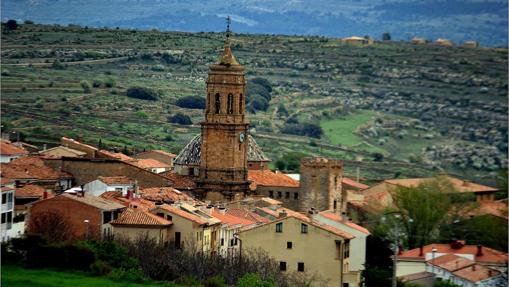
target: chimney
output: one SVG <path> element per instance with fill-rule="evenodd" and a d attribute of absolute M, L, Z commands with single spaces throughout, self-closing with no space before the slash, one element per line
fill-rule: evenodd
<path fill-rule="evenodd" d="M 127 199 L 132 199 L 133 197 L 133 190 L 130 188 L 128 188 L 126 196 Z"/>
<path fill-rule="evenodd" d="M 43 193 L 43 199 L 47 199 L 48 197 L 48 193 L 49 192 L 45 191 Z"/>
<path fill-rule="evenodd" d="M 420 246 L 419 249 L 419 257 L 422 257 L 424 255 L 423 252 L 423 246 Z"/>
<path fill-rule="evenodd" d="M 477 245 L 477 251 L 476 256 L 483 256 L 482 245 Z"/>
<path fill-rule="evenodd" d="M 282 210 L 284 211 L 280 211 L 279 214 L 278 218 L 283 218 L 287 216 L 287 215 L 286 211 Z"/>
<path fill-rule="evenodd" d="M 219 212 L 224 215 L 226 211 L 226 208 L 222 206 L 221 206 L 219 207 L 218 208 Z"/>

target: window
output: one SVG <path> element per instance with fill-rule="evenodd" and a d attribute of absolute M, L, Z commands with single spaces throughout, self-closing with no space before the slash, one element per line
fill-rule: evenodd
<path fill-rule="evenodd" d="M 336 249 L 335 256 L 336 254 L 335 258 L 336 260 L 340 260 L 341 258 L 341 241 L 337 240 L 335 242 Z"/>
<path fill-rule="evenodd" d="M 349 287 L 349 283 L 343 283 L 343 287 Z"/>
<path fill-rule="evenodd" d="M 103 224 L 105 224 L 111 221 L 112 219 L 112 212 L 103 212 Z"/>
<path fill-rule="evenodd" d="M 298 192 L 294 192 L 294 198 L 296 201 L 299 197 L 299 196 Z"/>
<path fill-rule="evenodd" d="M 243 113 L 242 112 L 243 102 L 243 96 L 244 95 L 240 94 L 239 101 L 239 114 Z"/>
<path fill-rule="evenodd" d="M 2 213 L 1 216 L 1 222 L 2 224 L 6 223 L 6 213 Z"/>
<path fill-rule="evenodd" d="M 282 192 L 279 191 L 278 194 L 278 198 L 281 198 L 282 196 Z"/>
<path fill-rule="evenodd" d="M 221 105 L 220 96 L 218 92 L 215 96 L 215 113 L 218 114 L 220 113 L 220 107 Z"/>
<path fill-rule="evenodd" d="M 287 249 L 292 249 L 293 245 L 293 243 L 291 242 L 287 242 Z"/>
<path fill-rule="evenodd" d="M 7 201 L 8 203 L 12 203 L 13 201 L 13 193 L 8 193 L 8 197 Z"/>
<path fill-rule="evenodd" d="M 234 246 L 234 239 L 230 239 L 230 243 L 229 246 Z"/>
<path fill-rule="evenodd" d="M 7 201 L 7 194 L 3 193 L 5 194 L 2 194 L 2 204 L 5 204 Z"/>
<path fill-rule="evenodd" d="M 232 94 L 228 94 L 227 103 L 227 113 L 229 114 L 233 114 L 233 96 Z"/>
<path fill-rule="evenodd" d="M 119 187 L 115 188 L 115 191 L 120 192 L 124 191 L 123 190 L 123 188 Z"/>
<path fill-rule="evenodd" d="M 285 198 L 288 199 L 290 198 L 290 192 L 286 192 L 285 194 Z"/>
<path fill-rule="evenodd" d="M 274 191 L 269 191 L 269 197 L 272 198 L 274 197 Z"/>
<path fill-rule="evenodd" d="M 346 240 L 344 246 L 344 257 L 342 258 L 349 258 L 349 242 L 350 241 Z"/>
<path fill-rule="evenodd" d="M 304 224 L 301 224 L 301 233 L 308 233 L 308 225 Z"/>
<path fill-rule="evenodd" d="M 223 246 L 224 246 L 224 238 L 221 238 L 220 245 Z"/>
<path fill-rule="evenodd" d="M 157 213 L 156 215 L 163 218 L 165 217 L 165 214 L 163 213 Z"/>
<path fill-rule="evenodd" d="M 170 215 L 166 215 L 166 219 L 171 221 L 172 220 L 172 216 Z"/>
<path fill-rule="evenodd" d="M 276 232 L 278 233 L 282 233 L 283 229 L 283 223 L 279 222 L 281 223 L 277 223 L 276 226 Z"/>
<path fill-rule="evenodd" d="M 280 267 L 279 266 L 280 271 L 285 271 L 287 270 L 286 263 L 286 262 L 281 261 L 279 265 Z"/>
<path fill-rule="evenodd" d="M 304 272 L 304 264 L 303 262 L 299 262 L 297 267 L 297 271 L 302 272 Z"/>
<path fill-rule="evenodd" d="M 335 199 L 333 202 L 333 209 L 336 210 L 337 208 L 337 202 Z"/>

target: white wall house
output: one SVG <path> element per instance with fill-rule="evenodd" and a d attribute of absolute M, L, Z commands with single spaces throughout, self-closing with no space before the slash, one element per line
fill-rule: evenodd
<path fill-rule="evenodd" d="M 96 196 L 99 196 L 105 192 L 110 191 L 118 191 L 122 193 L 122 196 L 126 196 L 129 189 L 133 189 L 133 184 L 131 180 L 124 176 L 116 176 L 112 177 L 99 177 L 95 180 L 84 185 L 85 192 Z"/>
<path fill-rule="evenodd" d="M 0 207 L 1 215 L 0 238 L 2 242 L 6 241 L 15 236 L 13 229 L 14 205 L 14 194 L 15 190 L 11 187 L 1 187 L 1 203 Z"/>
<path fill-rule="evenodd" d="M 28 152 L 22 148 L 9 143 L 9 142 L 2 141 L 1 143 L 0 141 L 0 163 L 8 163 L 13 160 L 29 153 Z"/>

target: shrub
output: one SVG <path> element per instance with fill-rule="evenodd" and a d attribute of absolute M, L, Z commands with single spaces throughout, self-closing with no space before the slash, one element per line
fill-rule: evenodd
<path fill-rule="evenodd" d="M 113 270 L 111 266 L 103 261 L 99 260 L 97 260 L 92 264 L 90 266 L 90 270 L 92 274 L 92 275 L 101 276 L 109 274 L 112 270 Z"/>
<path fill-rule="evenodd" d="M 137 117 L 144 119 L 148 118 L 148 114 L 146 112 L 142 111 L 138 111 L 135 113 Z"/>
<path fill-rule="evenodd" d="M 94 79 L 96 80 L 93 80 L 92 86 L 95 88 L 101 87 L 103 83 L 102 82 L 102 81 L 98 79 Z"/>
<path fill-rule="evenodd" d="M 90 93 L 91 91 L 91 86 L 89 82 L 84 80 L 80 82 L 80 86 L 82 87 L 84 93 Z"/>
<path fill-rule="evenodd" d="M 121 282 L 138 283 L 142 283 L 144 280 L 143 272 L 141 268 L 135 268 L 129 269 L 117 268 L 119 269 L 114 269 L 108 274 L 108 278 L 109 278 L 114 281 Z"/>
<path fill-rule="evenodd" d="M 133 98 L 139 99 L 156 101 L 159 97 L 158 93 L 155 91 L 149 88 L 137 86 L 132 86 L 134 87 L 129 87 L 127 91 L 126 92 L 126 96 Z"/>
<path fill-rule="evenodd" d="M 307 136 L 315 138 L 320 138 L 323 133 L 323 131 L 319 125 L 317 124 L 312 123 L 294 124 L 289 124 L 287 123 L 281 130 L 282 133 L 298 135 L 305 136 Z"/>
<path fill-rule="evenodd" d="M 260 276 L 259 274 L 249 273 L 248 273 L 241 277 L 237 284 L 237 287 L 275 287 L 278 285 L 273 281 L 275 280 L 263 280 Z"/>
<path fill-rule="evenodd" d="M 18 26 L 17 22 L 18 21 L 10 19 L 12 20 L 8 20 L 5 25 L 6 25 L 6 27 L 10 30 L 16 30 Z"/>
<path fill-rule="evenodd" d="M 206 103 L 206 101 L 204 97 L 198 96 L 187 96 L 185 97 L 180 98 L 176 101 L 176 105 L 183 108 L 196 109 L 205 109 Z"/>
<path fill-rule="evenodd" d="M 107 78 L 104 83 L 104 86 L 108 88 L 111 88 L 116 86 L 116 82 L 115 79 L 111 78 Z"/>
<path fill-rule="evenodd" d="M 192 122 L 189 116 L 186 115 L 181 113 L 177 113 L 177 114 L 173 116 L 168 118 L 168 120 L 170 123 L 174 123 L 184 125 L 191 125 L 192 123 Z"/>
<path fill-rule="evenodd" d="M 210 277 L 204 282 L 204 286 L 207 287 L 227 287 L 227 285 L 225 282 L 224 278 L 218 275 L 212 277 Z"/>
<path fill-rule="evenodd" d="M 28 229 L 28 234 L 35 234 L 39 235 L 52 242 L 60 242 L 72 239 L 75 236 L 73 235 L 71 225 L 67 219 L 59 213 L 53 212 L 45 212 L 40 214 L 36 217 L 31 218 L 29 222 Z M 38 133 L 40 131 L 35 130 L 34 129 L 34 133 Z M 44 135 L 45 132 L 46 131 L 41 131 Z"/>

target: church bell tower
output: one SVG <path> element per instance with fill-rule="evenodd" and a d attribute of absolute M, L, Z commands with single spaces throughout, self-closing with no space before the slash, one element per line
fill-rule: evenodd
<path fill-rule="evenodd" d="M 248 126 L 245 115 L 245 94 L 246 84 L 244 67 L 237 62 L 231 50 L 230 39 L 230 19 L 229 17 L 223 54 L 218 62 L 209 66 L 207 85 L 207 92 L 205 116 L 205 121 L 201 123 L 201 150 L 199 172 L 199 177 L 197 181 L 197 194 L 204 199 L 214 202 L 224 202 L 242 199 L 248 190 L 249 184 L 247 177 L 247 160 L 248 138 L 247 134 Z"/>

